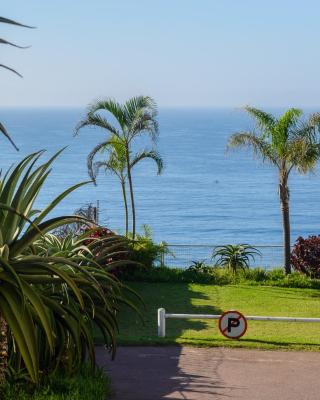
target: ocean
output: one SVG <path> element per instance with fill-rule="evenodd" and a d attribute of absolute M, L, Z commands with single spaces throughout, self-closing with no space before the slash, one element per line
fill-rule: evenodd
<path fill-rule="evenodd" d="M 138 231 L 144 223 L 150 226 L 156 241 L 165 241 L 170 244 L 213 245 L 236 243 L 248 243 L 256 245 L 281 245 L 282 239 L 281 218 L 277 190 L 277 172 L 272 166 L 262 163 L 245 150 L 225 152 L 229 136 L 233 133 L 253 128 L 253 123 L 242 111 L 234 109 L 159 109 L 160 134 L 157 146 L 166 166 L 161 176 L 157 176 L 155 167 L 151 161 L 143 161 L 135 170 L 133 176 L 136 199 Z M 106 138 L 106 133 L 98 129 L 84 128 L 77 137 L 73 137 L 74 127 L 84 114 L 85 109 L 40 109 L 0 109 L 0 119 L 7 127 L 20 150 L 16 152 L 5 139 L 1 139 L 1 167 L 3 171 L 27 154 L 42 149 L 48 150 L 43 160 L 52 155 L 62 147 L 68 146 L 56 161 L 46 185 L 39 198 L 38 206 L 42 207 L 69 186 L 88 179 L 86 167 L 86 157 L 91 149 Z M 100 211 L 100 223 L 120 233 L 124 231 L 124 217 L 120 185 L 114 177 L 100 173 L 97 186 L 90 184 L 82 187 L 65 199 L 53 215 L 71 214 L 82 205 L 99 201 Z M 319 205 L 320 195 L 319 174 L 317 170 L 314 174 L 303 176 L 293 173 L 290 179 L 292 244 L 299 235 L 319 234 L 320 209 Z M 136 149 L 148 146 L 149 140 L 141 139 L 136 144 Z M 199 258 L 200 254 L 189 249 L 191 258 Z M 276 255 L 273 262 L 279 262 Z M 277 113 L 282 110 L 272 110 Z"/>

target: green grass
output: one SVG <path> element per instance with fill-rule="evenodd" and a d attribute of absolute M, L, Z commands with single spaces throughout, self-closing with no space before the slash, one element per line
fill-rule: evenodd
<path fill-rule="evenodd" d="M 163 339 L 157 337 L 157 308 L 164 307 L 168 312 L 183 313 L 204 313 L 217 314 L 230 309 L 236 309 L 247 315 L 293 316 L 300 317 L 320 317 L 320 290 L 242 285 L 232 285 L 222 286 L 180 283 L 154 283 L 130 282 L 130 286 L 142 296 L 145 302 L 144 323 L 130 310 L 122 310 L 120 314 L 120 329 L 119 344 L 125 345 L 178 344 L 187 344 L 201 346 L 218 346 L 272 349 L 287 349 L 320 350 L 320 323 L 295 323 L 248 321 L 248 330 L 244 337 L 239 340 L 230 340 L 225 338 L 219 333 L 216 320 L 181 320 L 173 319 L 167 320 L 167 337 Z"/>
<path fill-rule="evenodd" d="M 48 382 L 42 384 L 36 391 L 33 386 L 28 387 L 25 382 L 18 384 L 14 382 L 8 384 L 4 387 L 0 388 L 0 400 L 11 400 L 15 399 L 20 400 L 104 400 L 108 399 L 111 392 L 109 379 L 100 368 L 93 371 L 85 365 L 77 374 L 71 377 L 61 373 L 49 379 Z"/>

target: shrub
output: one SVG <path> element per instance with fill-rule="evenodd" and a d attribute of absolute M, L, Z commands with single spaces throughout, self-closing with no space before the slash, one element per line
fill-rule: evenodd
<path fill-rule="evenodd" d="M 269 277 L 269 270 L 268 272 L 265 270 L 261 268 L 258 268 L 250 269 L 249 268 L 241 271 L 240 272 L 241 277 L 245 280 L 249 280 L 257 282 L 261 282 L 266 281 Z"/>
<path fill-rule="evenodd" d="M 158 244 L 154 242 L 152 236 L 152 232 L 149 226 L 143 224 L 143 234 L 137 234 L 135 239 L 132 243 L 131 247 L 132 251 L 131 259 L 143 265 L 148 268 L 154 266 L 157 262 L 161 264 L 161 256 L 169 252 L 166 242 L 161 242 Z"/>
<path fill-rule="evenodd" d="M 301 237 L 297 239 L 291 253 L 291 263 L 293 267 L 296 271 L 300 272 L 313 278 L 320 278 L 320 236 L 310 236 L 305 239 Z"/>
<path fill-rule="evenodd" d="M 192 261 L 192 263 L 187 269 L 187 271 L 192 271 L 200 273 L 210 273 L 212 268 L 213 267 L 207 266 L 204 260 L 200 260 L 202 261 Z"/>
<path fill-rule="evenodd" d="M 207 272 L 177 268 L 159 267 L 155 267 L 150 269 L 140 270 L 134 269 L 131 274 L 126 275 L 125 278 L 128 281 L 155 282 L 194 283 L 218 285 L 243 284 L 254 285 L 299 288 L 307 288 L 320 289 L 320 280 L 311 278 L 297 272 L 285 276 L 282 268 L 266 271 L 260 268 L 241 270 L 235 273 L 227 269 L 218 267 L 208 267 Z"/>

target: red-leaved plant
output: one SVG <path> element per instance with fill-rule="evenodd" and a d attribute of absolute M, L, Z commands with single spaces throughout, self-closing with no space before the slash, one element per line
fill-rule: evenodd
<path fill-rule="evenodd" d="M 291 264 L 293 268 L 297 271 L 305 274 L 311 277 L 316 278 L 320 278 L 320 236 L 313 235 L 306 238 L 298 237 L 294 246 L 291 253 Z"/>

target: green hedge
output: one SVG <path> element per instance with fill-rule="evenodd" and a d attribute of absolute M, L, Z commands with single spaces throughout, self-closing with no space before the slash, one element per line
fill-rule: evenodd
<path fill-rule="evenodd" d="M 234 274 L 228 270 L 222 268 L 214 267 L 210 268 L 210 272 L 192 271 L 186 269 L 162 267 L 153 267 L 145 269 L 133 269 L 128 270 L 123 278 L 128 281 L 155 282 L 169 282 L 198 283 L 219 285 L 223 285 L 245 283 L 255 285 L 262 285 L 286 287 L 299 288 L 307 288 L 320 289 L 320 279 L 312 279 L 302 274 L 294 272 L 289 275 L 285 275 L 282 269 L 274 269 L 269 271 L 259 268 L 249 269 L 242 271 L 242 270 Z"/>

